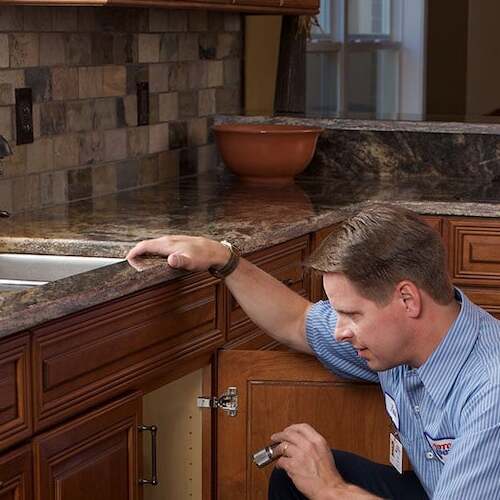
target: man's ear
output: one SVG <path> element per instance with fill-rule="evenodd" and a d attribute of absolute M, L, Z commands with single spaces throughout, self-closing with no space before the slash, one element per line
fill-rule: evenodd
<path fill-rule="evenodd" d="M 395 297 L 399 302 L 405 313 L 411 318 L 415 318 L 420 315 L 422 307 L 422 297 L 419 289 L 413 282 L 406 280 L 399 282 L 396 288 L 396 292 Z"/>

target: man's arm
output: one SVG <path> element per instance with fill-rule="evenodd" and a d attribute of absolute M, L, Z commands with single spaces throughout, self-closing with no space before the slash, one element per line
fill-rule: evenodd
<path fill-rule="evenodd" d="M 313 354 L 306 339 L 305 328 L 305 319 L 311 303 L 256 266 L 241 258 L 238 268 L 226 278 L 225 283 L 247 315 L 263 330 L 282 343 L 296 350 Z M 171 267 L 195 271 L 207 270 L 211 266 L 223 266 L 228 260 L 230 256 L 228 248 L 216 241 L 198 237 L 182 236 L 166 236 L 161 238 L 143 241 L 137 245 L 128 253 L 127 258 L 133 264 L 134 259 L 144 254 L 155 254 L 167 257 L 168 263 Z"/>

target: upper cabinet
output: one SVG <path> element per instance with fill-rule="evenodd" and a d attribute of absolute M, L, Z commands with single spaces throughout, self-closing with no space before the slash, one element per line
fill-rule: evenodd
<path fill-rule="evenodd" d="M 303 14 L 314 15 L 319 12 L 319 0 L 191 0 L 103 0 L 103 4 L 121 6 L 144 6 L 187 9 L 193 9 L 200 8 L 210 10 L 221 10 L 248 13 L 285 14 Z M 17 0 L 18 4 L 26 3 L 30 3 L 30 0 Z M 61 4 L 71 4 L 75 1 L 69 0 L 67 2 L 62 0 Z M 87 3 L 95 5 L 95 1 L 88 0 Z M 85 4 L 87 0 L 81 0 L 79 4 Z"/>

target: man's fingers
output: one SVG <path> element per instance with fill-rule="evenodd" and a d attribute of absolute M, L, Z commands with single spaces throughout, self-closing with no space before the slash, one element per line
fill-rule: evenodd
<path fill-rule="evenodd" d="M 192 261 L 187 255 L 179 253 L 173 253 L 168 256 L 167 261 L 170 266 L 174 268 L 180 268 L 188 270 L 193 270 Z"/>
<path fill-rule="evenodd" d="M 143 241 L 139 243 L 133 248 L 129 251 L 126 257 L 128 259 L 132 259 L 141 255 L 148 254 L 153 254 L 167 256 L 169 251 L 165 247 L 165 243 L 159 239 L 152 239 Z"/>

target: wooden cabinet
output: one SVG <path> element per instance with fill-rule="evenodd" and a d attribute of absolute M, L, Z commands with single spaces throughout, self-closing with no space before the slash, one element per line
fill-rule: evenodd
<path fill-rule="evenodd" d="M 185 278 L 141 292 L 99 307 L 56 321 L 35 329 L 33 336 L 33 357 L 35 408 L 35 430 L 43 429 L 71 415 L 123 393 L 127 390 L 141 389 L 145 383 L 166 374 L 193 357 L 205 355 L 207 361 L 214 349 L 224 344 L 224 323 L 222 297 L 222 284 L 207 273 L 196 273 Z"/>
<path fill-rule="evenodd" d="M 37 500 L 133 500 L 141 498 L 139 482 L 139 441 L 138 427 L 141 422 L 142 402 L 140 394 L 133 394 L 65 424 L 54 430 L 36 437 L 33 442 L 34 468 L 34 478 Z"/>
<path fill-rule="evenodd" d="M 447 221 L 449 269 L 453 282 L 463 290 L 473 302 L 481 306 L 500 319 L 500 221 L 496 219 L 466 218 L 449 218 Z"/>
<path fill-rule="evenodd" d="M 24 446 L 0 457 L 0 500 L 32 500 L 32 459 L 30 446 Z"/>
<path fill-rule="evenodd" d="M 30 435 L 32 431 L 31 390 L 30 349 L 30 339 L 28 334 L 21 334 L 15 337 L 3 340 L 0 344 L 0 451 Z"/>
<path fill-rule="evenodd" d="M 308 298 L 310 286 L 309 276 L 302 265 L 309 253 L 309 238 L 306 236 L 245 256 L 252 262 L 301 295 Z M 275 347 L 277 343 L 261 331 L 246 315 L 230 292 L 226 289 L 227 342 L 224 348 L 254 349 Z"/>

